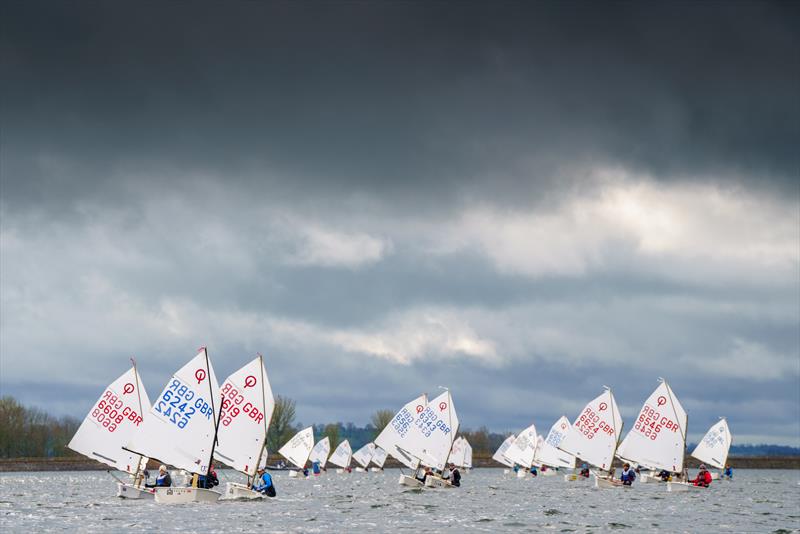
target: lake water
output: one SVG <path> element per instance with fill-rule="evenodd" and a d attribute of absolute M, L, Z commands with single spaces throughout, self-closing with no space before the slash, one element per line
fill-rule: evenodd
<path fill-rule="evenodd" d="M 116 482 L 105 472 L 0 473 L 0 532 L 41 532 L 64 531 L 100 532 L 384 532 L 412 528 L 418 532 L 454 531 L 461 532 L 577 532 L 614 530 L 692 532 L 800 532 L 800 471 L 737 470 L 733 482 L 716 481 L 707 492 L 667 493 L 663 484 L 644 484 L 629 490 L 598 490 L 589 483 L 564 482 L 562 476 L 520 480 L 503 475 L 501 469 L 477 469 L 463 476 L 460 490 L 405 490 L 397 484 L 398 472 L 337 474 L 332 472 L 305 480 L 290 479 L 285 472 L 273 473 L 279 497 L 262 502 L 223 502 L 208 504 L 164 506 L 150 501 L 126 501 L 115 497 Z M 223 470 L 220 481 L 242 481 L 238 473 Z"/>

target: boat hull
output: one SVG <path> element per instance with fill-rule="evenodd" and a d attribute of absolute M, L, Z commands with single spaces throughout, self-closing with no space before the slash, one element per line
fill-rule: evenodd
<path fill-rule="evenodd" d="M 456 488 L 450 482 L 441 478 L 434 476 L 428 476 L 425 481 L 424 485 L 428 488 Z"/>
<path fill-rule="evenodd" d="M 154 499 L 154 491 L 150 488 L 141 488 L 122 483 L 117 483 L 117 496 L 121 498 L 130 499 Z"/>
<path fill-rule="evenodd" d="M 202 502 L 207 503 L 216 502 L 221 498 L 222 494 L 218 491 L 203 488 L 183 487 L 170 487 L 166 488 L 156 488 L 155 495 L 155 502 L 161 504 L 181 504 Z"/>
<path fill-rule="evenodd" d="M 383 472 L 383 469 L 376 467 L 372 467 L 371 469 L 370 467 L 370 472 L 376 473 L 380 473 Z"/>
<path fill-rule="evenodd" d="M 564 477 L 564 481 L 567 482 L 582 482 L 587 481 L 590 479 L 587 477 L 582 476 L 572 473 L 574 474 L 565 474 Z"/>
<path fill-rule="evenodd" d="M 680 492 L 701 491 L 707 489 L 707 487 L 701 486 L 695 486 L 694 484 L 683 482 L 667 482 L 667 492 Z"/>
<path fill-rule="evenodd" d="M 548 470 L 539 472 L 539 476 L 547 477 L 551 476 L 555 476 L 558 474 L 555 470 L 549 469 Z"/>
<path fill-rule="evenodd" d="M 528 471 L 523 469 L 519 469 L 516 474 L 517 478 L 525 478 L 528 473 Z"/>
<path fill-rule="evenodd" d="M 423 482 L 411 476 L 401 474 L 398 481 L 399 484 L 405 486 L 409 487 L 418 488 L 424 487 Z"/>
<path fill-rule="evenodd" d="M 302 479 L 306 479 L 307 477 L 303 475 L 302 471 L 292 470 L 290 471 L 289 472 L 289 478 Z"/>
<path fill-rule="evenodd" d="M 594 476 L 594 487 L 601 489 L 630 488 L 630 485 L 624 485 L 621 481 L 608 479 L 603 477 Z"/>
<path fill-rule="evenodd" d="M 227 500 L 232 499 L 255 500 L 264 499 L 266 495 L 255 491 L 243 484 L 228 482 L 226 486 L 225 492 L 222 498 Z"/>

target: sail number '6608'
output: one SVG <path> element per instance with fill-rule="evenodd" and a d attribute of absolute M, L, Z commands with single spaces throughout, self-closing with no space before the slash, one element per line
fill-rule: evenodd
<path fill-rule="evenodd" d="M 209 403 L 199 396 L 192 390 L 178 379 L 174 379 L 164 391 L 161 398 L 156 402 L 155 411 L 163 415 L 166 420 L 174 424 L 179 428 L 183 429 L 195 413 L 200 413 L 210 420 L 212 416 L 213 411 Z"/>
<path fill-rule="evenodd" d="M 674 422 L 669 418 L 661 415 L 658 411 L 646 404 L 640 414 L 639 418 L 635 424 L 634 429 L 642 434 L 646 437 L 652 440 L 656 439 L 662 429 L 665 428 L 673 432 L 677 432 L 678 428 L 678 424 Z"/>
<path fill-rule="evenodd" d="M 430 437 L 433 432 L 437 429 L 440 429 L 445 435 L 449 434 L 451 430 L 447 424 L 437 416 L 435 412 L 430 407 L 426 407 L 426 409 L 420 414 L 419 418 L 416 422 L 416 425 L 421 429 L 422 433 L 425 437 Z"/>
<path fill-rule="evenodd" d="M 120 424 L 127 420 L 133 422 L 137 427 L 142 421 L 142 417 L 132 408 L 125 405 L 120 397 L 111 390 L 106 390 L 104 394 L 98 402 L 90 414 L 95 421 L 110 432 L 114 432 Z"/>

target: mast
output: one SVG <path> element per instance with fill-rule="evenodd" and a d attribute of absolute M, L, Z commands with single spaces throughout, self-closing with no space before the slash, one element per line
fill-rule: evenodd
<path fill-rule="evenodd" d="M 609 403 L 611 408 L 612 414 L 612 422 L 615 426 L 615 434 L 616 432 L 615 440 L 614 449 L 612 453 L 608 471 L 611 472 L 616 452 L 619 446 L 620 440 L 624 426 L 624 422 L 620 416 L 621 428 L 619 429 L 616 428 L 615 420 L 616 420 L 614 408 L 615 408 L 616 404 L 611 388 L 607 386 L 603 386 L 605 387 L 609 394 Z"/>
<path fill-rule="evenodd" d="M 209 360 L 207 348 L 202 346 L 205 355 L 207 379 L 209 388 L 209 396 L 211 401 L 212 415 L 215 419 L 214 434 L 211 450 L 209 457 L 208 468 L 206 475 L 207 477 L 210 473 L 213 459 L 214 450 L 217 443 L 218 429 L 220 420 L 219 415 L 216 411 L 213 396 L 213 390 L 211 384 L 211 377 Z"/>
<path fill-rule="evenodd" d="M 130 358 L 133 366 L 136 385 L 137 398 L 138 400 L 139 414 L 143 416 L 143 412 L 141 400 L 140 386 L 139 382 L 138 371 L 136 366 L 135 357 Z M 141 469 L 141 465 L 144 455 L 140 455 L 139 461 L 137 462 L 137 466 L 136 471 L 134 475 L 134 487 L 140 487 L 140 485 L 137 485 Z"/>
<path fill-rule="evenodd" d="M 266 418 L 266 415 L 264 418 L 264 443 L 260 449 L 256 464 L 256 471 L 252 476 L 247 474 L 248 485 L 252 485 L 260 465 L 261 459 L 267 444 L 266 440 L 268 429 Z M 266 395 L 265 388 L 265 383 L 263 357 L 262 353 L 258 353 L 260 366 L 262 397 L 262 414 L 266 414 L 266 403 L 265 399 Z"/>

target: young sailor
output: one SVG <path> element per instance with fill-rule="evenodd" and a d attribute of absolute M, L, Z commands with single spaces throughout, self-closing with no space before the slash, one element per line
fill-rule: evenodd
<path fill-rule="evenodd" d="M 696 486 L 709 487 L 712 481 L 711 474 L 706 470 L 706 466 L 701 463 L 697 477 L 693 480 L 689 481 Z"/>
<path fill-rule="evenodd" d="M 166 466 L 162 464 L 159 468 L 159 474 L 156 480 L 155 484 L 146 484 L 145 487 L 167 487 L 172 486 L 171 478 Z"/>
<path fill-rule="evenodd" d="M 728 464 L 726 464 L 723 474 L 724 477 L 730 479 L 728 480 L 732 480 L 733 473 L 732 470 L 731 466 Z"/>
<path fill-rule="evenodd" d="M 258 476 L 254 482 L 252 489 L 268 496 L 269 497 L 276 497 L 276 490 L 270 474 L 266 472 L 264 468 L 259 468 L 257 472 Z"/>
<path fill-rule="evenodd" d="M 214 468 L 213 464 L 212 464 L 207 475 L 199 475 L 197 484 L 199 488 L 211 489 L 219 484 L 218 477 Z"/>
<path fill-rule="evenodd" d="M 586 478 L 590 477 L 590 471 L 586 463 L 583 463 L 581 467 L 581 472 L 580 470 L 579 476 Z"/>
<path fill-rule="evenodd" d="M 658 475 L 659 478 L 661 478 L 662 482 L 667 482 L 671 480 L 672 476 L 670 472 L 664 469 L 662 469 L 660 473 Z"/>
<path fill-rule="evenodd" d="M 631 486 L 636 477 L 635 471 L 631 468 L 629 463 L 625 463 L 623 466 L 623 470 L 621 474 L 620 479 L 624 485 L 629 485 L 627 486 Z"/>
<path fill-rule="evenodd" d="M 456 487 L 460 487 L 461 474 L 457 467 L 452 463 L 450 465 L 451 476 L 450 474 L 450 483 Z"/>

